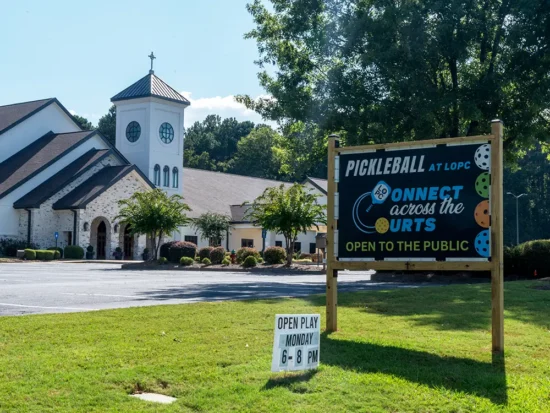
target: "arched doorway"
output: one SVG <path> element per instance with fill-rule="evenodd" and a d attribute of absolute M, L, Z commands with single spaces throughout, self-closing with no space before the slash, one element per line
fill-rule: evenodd
<path fill-rule="evenodd" d="M 131 232 L 131 225 L 126 225 L 124 229 L 123 247 L 124 257 L 125 260 L 132 260 L 134 256 L 134 237 Z"/>
<path fill-rule="evenodd" d="M 98 226 L 97 231 L 97 244 L 96 248 L 97 254 L 97 259 L 105 259 L 106 257 L 107 230 L 107 229 L 106 225 L 104 221 L 101 221 Z"/>

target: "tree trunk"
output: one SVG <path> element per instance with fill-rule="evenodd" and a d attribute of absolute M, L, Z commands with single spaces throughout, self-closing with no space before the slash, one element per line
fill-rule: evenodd
<path fill-rule="evenodd" d="M 292 259 L 293 253 L 294 242 L 291 237 L 285 235 L 285 242 L 287 254 L 287 261 L 285 265 L 286 267 L 290 267 L 292 263 Z"/>

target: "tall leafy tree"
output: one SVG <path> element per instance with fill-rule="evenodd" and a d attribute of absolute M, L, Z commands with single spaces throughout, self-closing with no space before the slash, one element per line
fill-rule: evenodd
<path fill-rule="evenodd" d="M 320 205 L 317 201 L 320 196 L 307 191 L 302 185 L 297 184 L 287 187 L 283 183 L 279 186 L 268 188 L 257 198 L 253 202 L 247 210 L 245 217 L 264 229 L 282 234 L 285 239 L 287 254 L 287 267 L 292 264 L 294 245 L 298 235 L 314 228 L 319 229 L 319 224 L 326 224 L 325 205 Z"/>
<path fill-rule="evenodd" d="M 197 167 L 202 169 L 219 170 L 224 170 L 224 163 L 228 161 L 236 152 L 238 143 L 241 139 L 249 134 L 254 128 L 254 123 L 249 121 L 240 122 L 233 118 L 227 118 L 222 120 L 220 116 L 211 114 L 207 116 L 202 122 L 195 122 L 186 132 L 185 143 L 186 151 L 184 161 L 184 166 Z M 210 162 L 206 162 L 204 153 L 208 154 Z"/>
<path fill-rule="evenodd" d="M 281 136 L 269 126 L 262 126 L 253 130 L 250 134 L 239 141 L 237 146 L 237 150 L 234 156 L 230 161 L 227 168 L 229 172 L 250 176 L 272 179 L 277 179 L 281 178 L 281 165 L 287 157 L 285 149 L 281 146 L 282 142 Z"/>
<path fill-rule="evenodd" d="M 211 246 L 217 246 L 221 245 L 221 240 L 225 238 L 230 228 L 230 217 L 219 213 L 207 212 L 192 220 L 192 225 L 201 235 L 202 239 L 208 239 Z"/>
<path fill-rule="evenodd" d="M 505 0 L 427 0 L 423 1 L 353 0 L 270 0 L 270 6 L 261 0 L 255 0 L 247 6 L 257 26 L 245 36 L 256 40 L 260 56 L 260 83 L 272 97 L 256 100 L 241 95 L 238 99 L 267 118 L 287 123 L 297 121 L 314 122 L 326 133 L 341 131 L 347 144 L 410 140 L 480 134 L 490 130 L 489 121 L 501 117 L 507 127 L 505 147 L 510 158 L 539 141 L 548 141 L 550 120 L 550 3 L 546 0 L 519 1 Z"/>
<path fill-rule="evenodd" d="M 86 118 L 75 114 L 73 117 L 77 123 L 80 128 L 85 131 L 93 130 L 93 126 L 91 122 L 87 119 Z"/>
<path fill-rule="evenodd" d="M 108 113 L 103 116 L 99 119 L 98 126 L 98 130 L 113 146 L 116 142 L 116 108 L 113 104 L 109 109 Z"/>
<path fill-rule="evenodd" d="M 181 226 L 187 225 L 190 221 L 185 212 L 190 210 L 189 206 L 183 202 L 183 198 L 178 195 L 169 196 L 159 188 L 145 192 L 136 192 L 129 198 L 118 202 L 120 209 L 119 214 L 115 219 L 131 224 L 132 234 L 145 234 L 151 247 L 153 253 L 151 258 L 156 259 L 162 238 L 174 231 Z"/>

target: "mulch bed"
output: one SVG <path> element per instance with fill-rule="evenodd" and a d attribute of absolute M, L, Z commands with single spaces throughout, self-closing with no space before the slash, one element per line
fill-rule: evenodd
<path fill-rule="evenodd" d="M 137 263 L 122 264 L 121 269 L 128 270 L 159 270 L 198 271 L 249 272 L 256 273 L 285 274 L 291 273 L 294 274 L 302 273 L 309 274 L 319 274 L 323 273 L 322 266 L 293 264 L 291 267 L 285 267 L 284 264 L 274 265 L 267 265 L 261 264 L 255 267 L 249 268 L 244 268 L 239 265 L 208 265 L 196 264 L 189 266 L 180 266 L 172 263 L 164 264 L 159 264 L 156 262 L 143 262 Z"/>

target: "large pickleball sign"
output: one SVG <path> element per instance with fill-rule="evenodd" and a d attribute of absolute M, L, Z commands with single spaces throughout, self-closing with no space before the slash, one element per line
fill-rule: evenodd
<path fill-rule="evenodd" d="M 336 255 L 340 261 L 377 261 L 382 260 L 433 261 L 489 261 L 491 256 L 490 237 L 490 198 L 491 142 L 486 142 L 413 146 L 406 149 L 384 149 L 373 151 L 341 152 L 338 163 L 338 235 Z"/>

